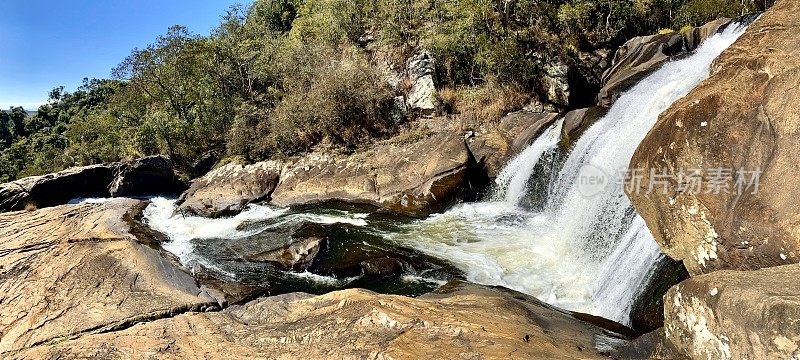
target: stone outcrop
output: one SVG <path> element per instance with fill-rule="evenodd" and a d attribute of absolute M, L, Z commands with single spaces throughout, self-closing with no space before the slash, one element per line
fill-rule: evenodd
<path fill-rule="evenodd" d="M 482 165 L 490 178 L 495 178 L 509 160 L 528 146 L 549 126 L 558 118 L 558 114 L 547 112 L 538 113 L 525 111 L 519 111 L 508 115 L 502 118 L 499 125 L 477 133 L 474 137 L 468 139 L 469 149 L 478 163 Z"/>
<path fill-rule="evenodd" d="M 152 234 L 136 220 L 145 205 L 141 200 L 117 199 L 98 204 L 65 205 L 32 211 L 0 213 L 0 314 L 0 358 L 9 358 L 13 353 L 28 347 L 55 342 L 91 333 L 100 333 L 128 327 L 138 322 L 156 319 L 188 311 L 199 311 L 216 307 L 218 303 L 199 289 L 191 275 L 185 272 L 157 249 Z M 143 244 L 137 236 L 143 237 Z"/>
<path fill-rule="evenodd" d="M 121 196 L 138 196 L 177 193 L 185 188 L 182 182 L 176 177 L 170 160 L 163 156 L 151 156 L 130 161 L 70 168 L 59 172 L 45 175 L 28 177 L 0 185 L 0 212 L 49 207 L 65 204 L 74 198 Z"/>
<path fill-rule="evenodd" d="M 583 133 L 587 129 L 596 121 L 603 117 L 607 113 L 607 109 L 596 106 L 590 108 L 576 109 L 565 114 L 561 134 L 561 139 L 564 144 L 569 144 L 578 139 Z"/>
<path fill-rule="evenodd" d="M 114 178 L 108 187 L 109 195 L 113 197 L 119 197 L 142 196 L 160 194 L 172 194 L 179 193 L 185 189 L 185 185 L 177 177 L 174 172 L 172 162 L 168 157 L 161 155 L 155 155 L 139 158 L 134 160 L 121 162 L 111 165 L 115 170 Z"/>
<path fill-rule="evenodd" d="M 481 187 L 480 179 L 474 179 L 476 164 L 462 138 L 455 134 L 443 132 L 411 144 L 385 144 L 376 146 L 369 151 L 347 156 L 320 154 L 307 155 L 287 165 L 282 172 L 280 181 L 271 196 L 271 204 L 282 207 L 336 201 L 369 204 L 406 214 L 423 215 L 443 210 L 462 195 L 468 193 L 471 187 Z"/>
<path fill-rule="evenodd" d="M 719 271 L 689 279 L 672 288 L 665 296 L 665 336 L 679 351 L 694 359 L 789 359 L 800 358 L 800 281 L 800 265 L 788 265 L 754 271 Z"/>
<path fill-rule="evenodd" d="M 436 108 L 436 89 L 434 81 L 435 63 L 433 57 L 427 52 L 422 52 L 408 59 L 406 66 L 408 79 L 411 83 L 411 87 L 407 95 L 407 103 L 409 109 L 420 112 L 423 115 L 434 115 Z"/>
<path fill-rule="evenodd" d="M 683 55 L 695 50 L 701 42 L 729 24 L 731 19 L 720 19 L 697 28 L 690 29 L 683 33 L 671 33 L 637 37 L 630 40 L 620 47 L 614 57 L 611 68 L 604 73 L 597 103 L 599 106 L 610 107 L 620 95 L 665 63 L 677 56 Z"/>
<path fill-rule="evenodd" d="M 57 173 L 24 178 L 8 183 L 0 184 L 0 211 L 10 211 L 53 206 L 64 204 L 74 198 L 85 197 L 107 196 L 109 183 L 114 179 L 114 167 L 105 165 L 92 165 L 83 167 L 70 168 Z"/>
<path fill-rule="evenodd" d="M 202 358 L 208 354 L 224 358 L 327 359 L 337 358 L 406 359 L 440 358 L 447 359 L 603 359 L 605 353 L 625 342 L 625 338 L 613 332 L 580 320 L 574 316 L 518 294 L 469 285 L 448 286 L 449 293 L 430 294 L 417 298 L 376 294 L 365 290 L 351 289 L 318 296 L 296 293 L 258 299 L 240 306 L 233 306 L 221 312 L 186 314 L 137 325 L 121 331 L 83 336 L 77 339 L 36 347 L 15 355 L 16 359 L 101 357 L 110 359 L 123 358 Z"/>
<path fill-rule="evenodd" d="M 250 203 L 267 200 L 277 185 L 282 167 L 282 163 L 275 161 L 265 161 L 248 165 L 230 163 L 220 167 L 193 181 L 189 189 L 182 195 L 180 207 L 181 211 L 202 216 L 213 217 L 235 214 L 243 210 L 246 205 Z"/>
<path fill-rule="evenodd" d="M 714 62 L 710 77 L 664 113 L 637 149 L 630 164 L 631 169 L 643 169 L 641 182 L 628 183 L 628 196 L 667 255 L 683 261 L 690 274 L 695 275 L 722 269 L 749 270 L 800 262 L 800 217 L 796 178 L 800 161 L 800 107 L 796 101 L 800 96 L 800 36 L 800 2 L 781 1 L 751 25 L 749 29 Z M 647 188 L 651 181 L 649 169 L 676 175 L 682 170 L 701 169 L 700 190 L 693 186 L 699 182 L 684 176 L 679 185 L 677 178 L 671 178 L 662 194 L 662 186 L 648 194 Z"/>

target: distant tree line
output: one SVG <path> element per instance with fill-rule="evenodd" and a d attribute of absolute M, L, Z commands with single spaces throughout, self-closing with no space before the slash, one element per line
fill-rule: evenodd
<path fill-rule="evenodd" d="M 230 9 L 210 36 L 198 36 L 177 25 L 147 47 L 135 50 L 113 70 L 111 80 L 85 79 L 82 86 L 71 94 L 60 87 L 49 93 L 49 102 L 29 117 L 21 107 L 0 113 L 0 181 L 59 170 L 71 166 L 113 161 L 126 157 L 156 154 L 168 154 L 185 174 L 192 175 L 194 162 L 211 154 L 240 157 L 249 161 L 300 154 L 322 144 L 349 151 L 396 131 L 398 125 L 391 120 L 392 99 L 409 89 L 389 87 L 384 75 L 387 66 L 398 68 L 420 48 L 429 51 L 437 61 L 436 85 L 455 102 L 484 104 L 497 98 L 528 98 L 536 95 L 544 65 L 552 58 L 568 62 L 583 53 L 603 48 L 612 49 L 634 36 L 700 24 L 722 16 L 731 17 L 766 8 L 773 1 L 727 0 L 260 0 L 248 7 L 237 6 Z M 501 111 L 520 106 L 518 101 L 505 101 Z M 457 112 L 469 104 L 453 104 L 444 112 Z"/>

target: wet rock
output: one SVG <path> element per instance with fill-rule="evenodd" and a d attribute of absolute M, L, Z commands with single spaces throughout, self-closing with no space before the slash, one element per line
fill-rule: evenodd
<path fill-rule="evenodd" d="M 167 194 L 175 194 L 179 193 L 185 189 L 185 184 L 179 180 L 175 174 L 171 160 L 167 157 L 162 155 L 156 155 L 139 158 L 131 161 L 125 161 L 114 164 L 115 168 L 115 177 L 109 186 L 109 194 L 113 197 L 124 197 Z"/>
<path fill-rule="evenodd" d="M 232 163 L 220 167 L 193 181 L 191 185 L 181 198 L 180 210 L 189 213 L 207 217 L 216 217 L 235 214 L 241 212 L 249 203 L 268 200 L 278 182 L 282 166 L 282 163 L 275 161 L 266 161 L 248 165 Z"/>
<path fill-rule="evenodd" d="M 797 280 L 800 275 L 800 265 L 788 265 L 753 271 L 719 271 L 691 278 L 670 289 L 665 298 L 665 334 L 667 339 L 685 355 L 693 359 L 787 359 L 800 357 L 800 284 Z"/>
<path fill-rule="evenodd" d="M 640 336 L 626 345 L 612 352 L 611 358 L 621 360 L 640 360 L 644 359 L 659 360 L 690 360 L 687 356 L 677 349 L 665 338 L 663 327 L 656 330 Z"/>
<path fill-rule="evenodd" d="M 794 99 L 800 98 L 800 38 L 796 35 L 800 29 L 800 4 L 788 0 L 778 3 L 750 26 L 746 32 L 714 62 L 710 77 L 664 112 L 635 152 L 630 165 L 631 169 L 643 169 L 641 178 L 627 187 L 629 197 L 665 253 L 675 259 L 683 261 L 690 274 L 695 275 L 722 269 L 748 270 L 800 262 L 800 204 L 796 195 L 799 154 L 800 108 Z M 685 177 L 679 187 L 677 178 L 666 183 L 666 196 L 661 190 L 649 193 L 650 170 L 677 174 L 682 170 L 701 169 L 702 175 L 699 192 Z"/>
<path fill-rule="evenodd" d="M 658 262 L 652 271 L 650 281 L 636 299 L 631 310 L 631 322 L 633 329 L 640 333 L 644 333 L 651 332 L 663 326 L 664 318 L 664 307 L 663 298 L 666 293 L 671 287 L 688 278 L 689 275 L 682 263 L 665 257 Z"/>
<path fill-rule="evenodd" d="M 230 358 L 275 358 L 279 359 L 370 358 L 414 359 L 431 358 L 471 358 L 494 359 L 521 358 L 598 359 L 607 358 L 595 347 L 600 343 L 623 344 L 625 338 L 606 329 L 578 320 L 569 313 L 538 303 L 518 299 L 507 293 L 472 285 L 460 285 L 460 289 L 448 293 L 416 298 L 376 294 L 365 290 L 353 289 L 314 296 L 298 293 L 262 298 L 218 312 L 186 314 L 167 319 L 140 324 L 125 330 L 86 336 L 53 344 L 38 346 L 19 354 L 18 358 L 44 358 L 56 355 L 67 358 L 101 356 L 108 358 L 122 358 L 129 354 L 151 354 L 160 358 L 201 358 L 206 354 L 223 354 Z"/>
<path fill-rule="evenodd" d="M 673 33 L 636 37 L 623 44 L 615 54 L 612 67 L 604 73 L 602 83 L 603 85 L 598 95 L 597 105 L 609 108 L 622 93 L 629 89 L 669 60 L 695 50 L 700 43 L 710 36 L 716 33 L 731 21 L 728 19 L 720 19 L 709 23 L 701 27 L 691 29 L 684 33 Z"/>
<path fill-rule="evenodd" d="M 399 260 L 387 257 L 380 258 L 373 258 L 361 262 L 361 267 L 363 270 L 365 275 L 386 276 L 397 276 L 403 273 L 403 262 Z"/>
<path fill-rule="evenodd" d="M 325 242 L 325 238 L 317 237 L 310 237 L 295 241 L 281 248 L 267 251 L 252 255 L 246 259 L 253 261 L 271 262 L 285 269 L 303 270 L 307 268 L 309 264 L 313 261 Z"/>
<path fill-rule="evenodd" d="M 525 111 L 520 111 L 506 115 L 498 126 L 479 133 L 469 139 L 467 144 L 476 161 L 484 167 L 487 174 L 490 178 L 495 178 L 510 159 L 526 148 L 549 126 L 558 118 L 558 113 L 537 113 Z"/>
<path fill-rule="evenodd" d="M 562 127 L 561 138 L 562 142 L 566 145 L 570 144 L 581 136 L 586 129 L 587 129 L 607 113 L 607 108 L 599 107 L 595 107 L 579 109 L 568 112 L 564 117 L 564 122 Z"/>
<path fill-rule="evenodd" d="M 303 157 L 286 166 L 279 182 L 271 197 L 271 204 L 282 207 L 337 201 L 375 205 L 382 208 L 406 214 L 425 215 L 442 210 L 482 186 L 481 173 L 460 135 L 452 133 L 439 133 L 411 144 L 385 144 L 377 146 L 368 151 L 344 157 L 326 154 L 311 154 Z"/>
<path fill-rule="evenodd" d="M 32 211 L 11 212 L 0 214 L 0 314 L 0 357 L 8 358 L 21 349 L 90 334 L 124 329 L 138 322 L 153 320 L 188 311 L 198 311 L 217 307 L 217 302 L 198 288 L 194 279 L 160 251 L 139 241 L 132 232 L 145 203 L 136 200 L 118 199 L 99 204 L 65 205 Z"/>

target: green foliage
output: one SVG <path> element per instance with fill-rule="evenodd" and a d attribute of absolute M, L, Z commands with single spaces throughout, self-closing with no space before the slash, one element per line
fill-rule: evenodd
<path fill-rule="evenodd" d="M 770 6 L 773 0 L 276 0 L 256 0 L 250 7 L 233 6 L 210 36 L 200 37 L 177 25 L 149 46 L 135 50 L 113 70 L 114 80 L 88 80 L 74 93 L 65 92 L 63 86 L 51 90 L 49 103 L 30 116 L 20 107 L 0 114 L 0 181 L 59 170 L 69 166 L 107 162 L 140 155 L 168 154 L 183 171 L 192 173 L 192 163 L 210 152 L 251 161 L 302 153 L 323 144 L 349 151 L 396 130 L 388 114 L 394 97 L 408 91 L 407 83 L 391 90 L 382 75 L 387 63 L 398 69 L 410 55 L 426 49 L 435 58 L 438 96 L 446 112 L 459 113 L 464 127 L 495 120 L 533 99 L 541 91 L 544 66 L 555 61 L 575 68 L 583 54 L 602 48 L 612 49 L 633 36 L 701 24 L 721 16 L 736 16 Z"/>

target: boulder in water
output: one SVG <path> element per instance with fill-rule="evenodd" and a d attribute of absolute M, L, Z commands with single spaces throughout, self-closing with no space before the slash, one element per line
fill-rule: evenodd
<path fill-rule="evenodd" d="M 360 263 L 365 275 L 386 276 L 399 276 L 403 271 L 403 262 L 394 258 L 386 257 L 382 257 L 378 258 L 374 258 L 365 260 Z"/>
<path fill-rule="evenodd" d="M 267 251 L 248 256 L 247 260 L 254 261 L 269 262 L 275 264 L 284 269 L 295 270 L 305 270 L 314 259 L 320 250 L 321 246 L 323 246 L 326 239 L 321 237 L 308 237 L 293 242 L 281 248 Z"/>
<path fill-rule="evenodd" d="M 640 181 L 629 182 L 628 195 L 666 254 L 683 262 L 690 274 L 695 275 L 722 269 L 749 270 L 800 262 L 800 198 L 796 197 L 799 154 L 800 107 L 794 99 L 800 98 L 800 38 L 796 35 L 800 26 L 800 3 L 783 0 L 753 23 L 742 36 L 715 61 L 710 77 L 666 111 L 641 143 L 630 163 L 630 169 L 642 169 Z M 676 177 L 654 191 L 648 191 L 648 185 L 659 180 L 651 178 L 651 170 L 659 174 L 663 171 Z M 699 168 L 703 177 L 689 183 L 686 176 L 678 185 L 677 174 Z"/>
<path fill-rule="evenodd" d="M 216 217 L 235 214 L 241 212 L 247 204 L 255 202 L 268 200 L 278 182 L 283 163 L 275 161 L 266 161 L 248 165 L 231 163 L 218 167 L 202 177 L 194 180 L 189 188 L 181 197 L 180 210 L 189 213 L 209 217 Z"/>
<path fill-rule="evenodd" d="M 482 174 L 461 136 L 452 133 L 442 132 L 411 144 L 396 144 L 388 143 L 377 146 L 368 151 L 346 156 L 314 153 L 295 160 L 284 168 L 280 181 L 271 196 L 271 204 L 282 207 L 337 201 L 375 205 L 382 208 L 406 214 L 425 215 L 442 210 L 485 184 Z"/>

